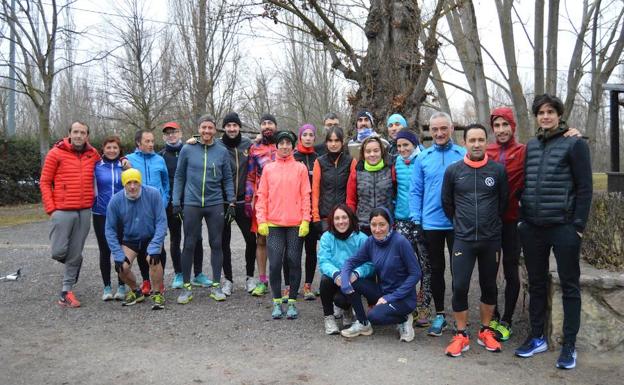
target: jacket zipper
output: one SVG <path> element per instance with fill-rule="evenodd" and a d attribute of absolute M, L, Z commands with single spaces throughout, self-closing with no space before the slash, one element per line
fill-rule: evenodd
<path fill-rule="evenodd" d="M 236 181 L 235 188 L 235 200 L 236 200 L 238 196 L 239 186 L 239 164 L 238 149 L 236 148 L 234 148 L 235 157 L 236 165 Z"/>
<path fill-rule="evenodd" d="M 475 202 L 475 240 L 478 241 L 478 230 L 479 224 L 478 205 L 477 184 L 477 170 L 475 167 L 474 172 L 474 182 Z"/>
<path fill-rule="evenodd" d="M 204 151 L 203 170 L 202 188 L 201 207 L 204 207 L 204 198 L 205 188 L 206 174 L 207 154 L 207 148 L 208 147 L 204 146 Z"/>

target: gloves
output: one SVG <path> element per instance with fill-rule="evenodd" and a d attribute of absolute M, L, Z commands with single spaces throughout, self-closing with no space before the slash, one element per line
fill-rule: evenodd
<path fill-rule="evenodd" d="M 299 227 L 299 231 L 298 236 L 302 238 L 307 236 L 309 232 L 309 222 L 304 220 L 305 221 L 302 221 Z"/>
<path fill-rule="evenodd" d="M 226 210 L 224 217 L 224 220 L 227 225 L 229 225 L 235 220 L 236 214 L 235 206 L 233 205 L 229 205 Z"/>
<path fill-rule="evenodd" d="M 253 210 L 251 202 L 246 202 L 244 206 L 244 212 L 247 217 L 252 218 L 253 216 Z"/>
<path fill-rule="evenodd" d="M 323 232 L 323 226 L 321 221 L 317 221 L 312 223 L 312 227 L 315 233 L 316 233 L 319 239 Z"/>
<path fill-rule="evenodd" d="M 160 254 L 154 254 L 152 255 L 148 255 L 148 261 L 150 265 L 155 265 L 160 264 L 160 258 L 161 258 Z"/>
<path fill-rule="evenodd" d="M 262 223 L 258 225 L 258 234 L 264 236 L 268 236 L 269 231 L 269 227 L 267 223 Z"/>
<path fill-rule="evenodd" d="M 182 207 L 180 206 L 173 206 L 172 211 L 172 215 L 175 216 L 181 216 L 182 214 Z"/>
<path fill-rule="evenodd" d="M 124 270 L 124 263 L 126 263 L 130 266 L 130 262 L 128 258 L 126 256 L 123 261 L 119 261 L 115 260 L 114 262 L 115 266 L 115 271 L 119 274 L 123 272 Z"/>

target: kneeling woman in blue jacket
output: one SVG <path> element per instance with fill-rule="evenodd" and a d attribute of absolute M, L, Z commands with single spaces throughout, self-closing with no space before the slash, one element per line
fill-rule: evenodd
<path fill-rule="evenodd" d="M 335 206 L 329 213 L 327 221 L 329 230 L 322 234 L 318 253 L 319 269 L 322 275 L 320 283 L 320 295 L 324 313 L 325 333 L 329 335 L 336 334 L 340 332 L 334 316 L 334 305 L 346 311 L 343 317 L 343 327 L 351 326 L 351 305 L 346 297 L 341 291 L 342 286 L 340 272 L 346 260 L 357 253 L 368 237 L 359 230 L 357 217 L 346 204 L 342 203 Z M 354 270 L 354 279 L 361 278 L 369 278 L 373 276 L 374 270 L 372 263 L 368 262 L 361 265 Z"/>
<path fill-rule="evenodd" d="M 348 259 L 341 270 L 342 291 L 349 299 L 356 314 L 357 320 L 350 328 L 341 331 L 342 336 L 350 338 L 362 335 L 371 335 L 373 331 L 370 323 L 380 325 L 397 324 L 401 341 L 410 342 L 414 339 L 413 320 L 412 313 L 416 307 L 416 294 L 415 287 L 421 277 L 421 270 L 413 250 L 408 240 L 392 229 L 393 221 L 390 212 L 384 207 L 372 209 L 369 217 L 370 223 L 371 235 L 354 256 Z M 373 263 L 377 277 L 377 282 L 369 279 L 352 279 L 356 268 L 368 262 Z M 366 314 L 359 295 L 366 297 L 368 303 L 376 303 Z"/>

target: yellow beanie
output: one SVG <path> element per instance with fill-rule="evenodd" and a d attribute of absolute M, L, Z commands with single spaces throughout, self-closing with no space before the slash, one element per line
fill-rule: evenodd
<path fill-rule="evenodd" d="M 122 185 L 126 185 L 129 181 L 137 181 L 138 183 L 142 183 L 142 179 L 141 174 L 139 170 L 134 168 L 130 168 L 122 172 L 121 178 L 122 180 Z"/>

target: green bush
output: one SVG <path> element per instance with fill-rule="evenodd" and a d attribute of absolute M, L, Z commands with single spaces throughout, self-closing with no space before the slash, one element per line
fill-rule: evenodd
<path fill-rule="evenodd" d="M 38 184 L 40 173 L 40 161 L 39 146 L 37 140 L 27 139 L 12 139 L 8 140 L 0 140 L 0 205 L 11 205 L 25 203 L 35 203 L 40 201 L 40 193 Z"/>
<path fill-rule="evenodd" d="M 582 252 L 583 258 L 590 264 L 598 268 L 620 271 L 624 269 L 624 196 L 620 193 L 596 193 L 593 197 L 592 205 L 590 215 L 586 229 L 583 235 Z"/>

